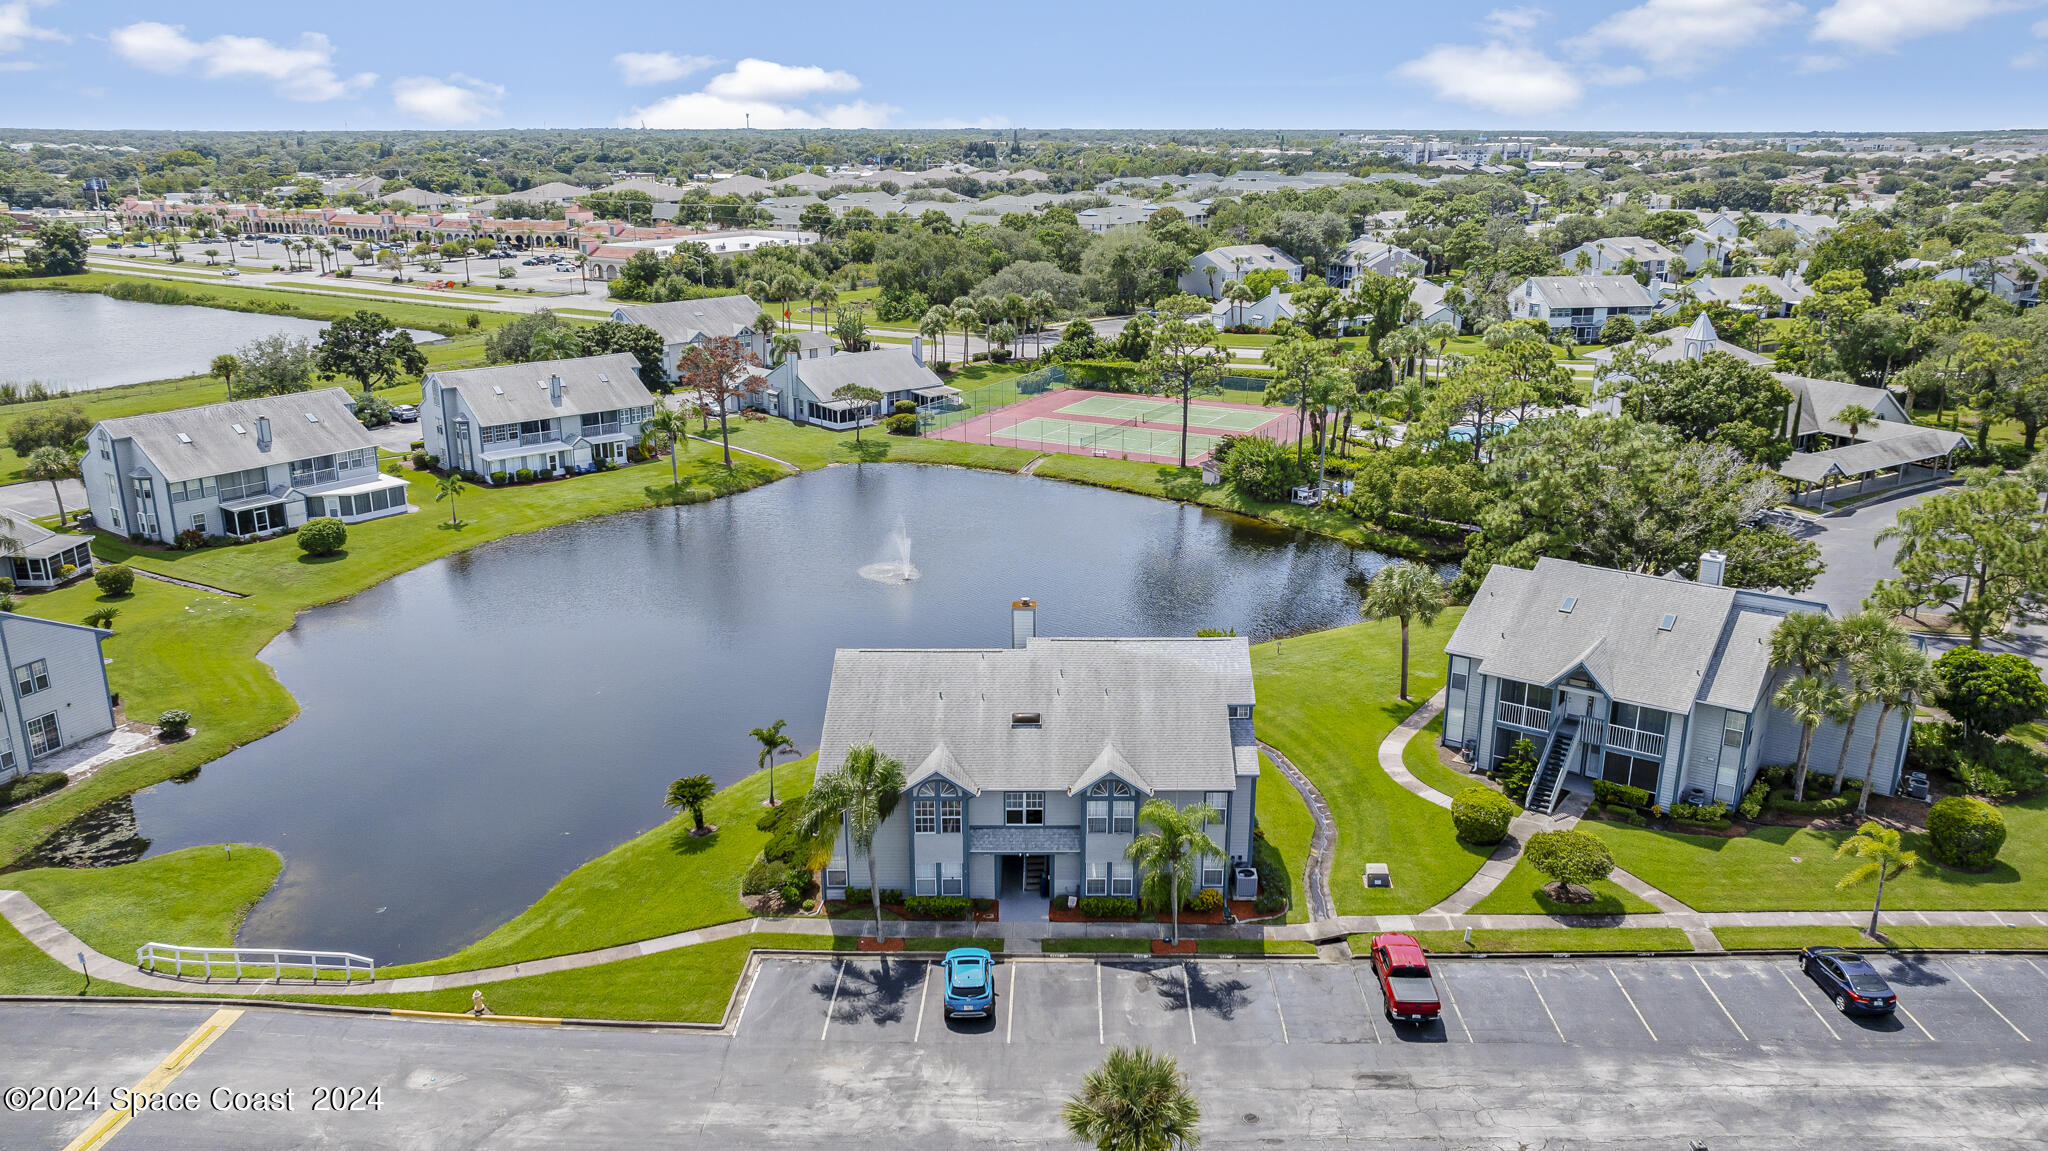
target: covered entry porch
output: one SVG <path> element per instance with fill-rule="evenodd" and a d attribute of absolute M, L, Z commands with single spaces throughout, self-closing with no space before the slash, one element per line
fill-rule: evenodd
<path fill-rule="evenodd" d="M 1004 921 L 1046 919 L 1049 913 L 1052 895 L 1073 888 L 1077 882 L 1082 846 L 1082 834 L 1079 827 L 1006 825 L 969 828 L 968 845 L 972 871 L 978 880 L 986 876 L 986 895 L 1000 900 Z"/>

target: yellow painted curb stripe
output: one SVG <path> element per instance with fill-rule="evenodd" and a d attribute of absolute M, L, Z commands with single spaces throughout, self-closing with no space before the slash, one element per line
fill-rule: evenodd
<path fill-rule="evenodd" d="M 160 1091 L 179 1076 L 191 1063 L 244 1013 L 239 1009 L 223 1008 L 216 1011 L 187 1037 L 179 1046 L 131 1089 L 131 1094 L 146 1094 Z M 102 1146 L 132 1120 L 134 1113 L 124 1110 L 109 1110 L 65 1147 L 64 1151 L 91 1151 Z"/>
<path fill-rule="evenodd" d="M 517 1023 L 536 1025 L 562 1025 L 562 1019 L 551 1017 L 535 1017 L 511 1016 L 491 1014 L 478 1016 L 465 1012 L 448 1012 L 392 1008 L 388 1014 L 395 1017 Z"/>

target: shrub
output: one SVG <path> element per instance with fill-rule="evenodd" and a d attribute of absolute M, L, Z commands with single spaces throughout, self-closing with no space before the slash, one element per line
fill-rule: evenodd
<path fill-rule="evenodd" d="M 764 858 L 755 861 L 743 876 L 741 889 L 744 895 L 762 895 L 782 888 L 788 881 L 788 868 L 782 861 Z"/>
<path fill-rule="evenodd" d="M 1523 853 L 1534 869 L 1552 880 L 1567 886 L 1585 887 L 1607 877 L 1615 866 L 1607 844 L 1591 834 L 1575 830 L 1542 831 L 1531 836 Z"/>
<path fill-rule="evenodd" d="M 871 902 L 870 889 L 850 887 L 846 889 L 845 898 L 846 902 L 863 904 Z M 899 889 L 881 889 L 881 902 L 887 905 L 902 905 L 904 901 L 903 892 Z"/>
<path fill-rule="evenodd" d="M 757 830 L 766 831 L 773 831 L 789 809 L 787 804 L 765 809 L 757 818 L 756 823 Z"/>
<path fill-rule="evenodd" d="M 1184 902 L 1183 909 L 1189 912 L 1201 914 L 1218 912 L 1225 909 L 1226 901 L 1222 891 L 1212 888 L 1203 888 Z"/>
<path fill-rule="evenodd" d="M 189 731 L 191 717 L 188 711 L 181 709 L 170 709 L 161 713 L 157 722 L 161 738 L 168 740 L 179 740 L 185 738 Z"/>
<path fill-rule="evenodd" d="M 1232 438 L 1221 458 L 1220 474 L 1242 493 L 1264 502 L 1282 502 L 1289 499 L 1293 488 L 1306 480 L 1308 471 L 1295 459 L 1294 449 L 1266 437 L 1247 435 Z"/>
<path fill-rule="evenodd" d="M 1738 815 L 1744 820 L 1753 821 L 1760 817 L 1770 792 L 1770 783 L 1761 773 L 1746 793 L 1736 809 Z"/>
<path fill-rule="evenodd" d="M 180 532 L 176 538 L 176 545 L 179 550 L 196 550 L 205 545 L 206 537 L 200 529 L 189 528 Z"/>
<path fill-rule="evenodd" d="M 1458 839 L 1462 842 L 1478 845 L 1495 845 L 1503 839 L 1516 812 L 1516 806 L 1504 795 L 1480 784 L 1473 784 L 1459 793 L 1452 803 L 1451 814 Z"/>
<path fill-rule="evenodd" d="M 1933 854 L 1941 861 L 1955 867 L 1973 870 L 1987 869 L 1996 860 L 2007 834 L 2004 818 L 1997 808 L 1977 798 L 1965 796 L 1951 796 L 1938 801 L 1929 810 L 1927 821 Z"/>
<path fill-rule="evenodd" d="M 101 607 L 87 614 L 82 620 L 86 625 L 111 630 L 114 620 L 121 614 L 119 608 Z M 14 611 L 12 601 L 10 597 L 0 602 L 0 611 Z"/>
<path fill-rule="evenodd" d="M 1537 748 L 1528 737 L 1519 737 L 1511 747 L 1508 755 L 1496 773 L 1502 784 L 1504 792 L 1510 796 L 1524 796 L 1535 777 Z"/>
<path fill-rule="evenodd" d="M 308 520 L 302 527 L 297 537 L 298 547 L 308 555 L 317 557 L 335 554 L 345 546 L 347 539 L 347 527 L 340 519 L 333 517 L 319 517 Z"/>
<path fill-rule="evenodd" d="M 116 563 L 99 566 L 95 571 L 94 578 L 95 583 L 101 593 L 108 596 L 123 596 L 131 594 L 135 578 L 133 570 L 128 566 Z"/>
<path fill-rule="evenodd" d="M 2048 715 L 2048 683 L 2044 683 L 2037 668 L 2026 657 L 2012 653 L 1985 653 L 1969 647 L 1955 647 L 1933 663 L 1941 684 L 1933 702 L 1961 722 L 1967 734 L 1999 735 L 2018 725 Z"/>
<path fill-rule="evenodd" d="M 518 468 L 515 474 L 515 478 L 516 482 L 523 483 L 530 482 L 534 477 L 534 473 L 532 469 L 526 468 Z"/>
<path fill-rule="evenodd" d="M 0 782 L 0 809 L 22 803 L 63 787 L 68 783 L 69 775 L 60 771 L 26 773 Z"/>
<path fill-rule="evenodd" d="M 1079 900 L 1079 911 L 1083 916 L 1093 919 L 1135 918 L 1138 910 L 1136 900 L 1129 897 L 1089 896 Z"/>
<path fill-rule="evenodd" d="M 1628 785 L 1615 783 L 1605 780 L 1593 780 L 1592 785 L 1593 793 L 1599 802 L 1612 806 L 1637 809 L 1646 809 L 1652 804 L 1653 796 L 1649 791 Z"/>
<path fill-rule="evenodd" d="M 904 902 L 905 910 L 912 916 L 929 919 L 958 920 L 968 918 L 973 910 L 972 900 L 963 897 L 925 896 L 912 896 Z"/>
<path fill-rule="evenodd" d="M 888 434 L 903 436 L 917 435 L 918 427 L 918 418 L 914 413 L 899 413 L 888 416 L 882 421 L 884 429 Z"/>
<path fill-rule="evenodd" d="M 422 471 L 431 469 L 436 462 L 435 457 L 423 450 L 415 449 L 411 454 L 411 463 L 414 469 Z"/>
<path fill-rule="evenodd" d="M 1977 737 L 1966 742 L 1960 750 L 1960 757 L 1952 773 L 1960 786 L 1970 794 L 1993 799 L 2016 799 L 2031 796 L 2048 784 L 2048 757 L 2016 742 Z"/>
<path fill-rule="evenodd" d="M 1259 890 L 1254 902 L 1255 911 L 1262 916 L 1279 913 L 1286 905 L 1290 890 L 1290 879 L 1285 860 L 1278 848 L 1267 841 L 1262 832 L 1255 831 L 1253 857 L 1253 863 L 1259 874 Z"/>
<path fill-rule="evenodd" d="M 1765 808 L 1772 813 L 1795 816 L 1832 818 L 1854 808 L 1860 788 L 1848 790 L 1841 794 L 1813 800 L 1795 801 L 1789 788 L 1777 788 L 1770 793 Z M 1808 794 L 1816 794 L 1817 790 L 1810 776 Z"/>

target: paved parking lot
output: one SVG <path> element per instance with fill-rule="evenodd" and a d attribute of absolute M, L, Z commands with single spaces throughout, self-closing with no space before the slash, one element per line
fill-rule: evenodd
<path fill-rule="evenodd" d="M 1436 968 L 1445 1007 L 1441 1020 L 1425 1026 L 1388 1023 L 1370 969 L 1359 963 L 1023 959 L 998 963 L 994 1012 L 986 1019 L 947 1020 L 933 965 L 922 959 L 862 957 L 763 960 L 737 1020 L 736 1039 L 743 1044 L 1144 1044 L 1159 1048 L 1306 1044 L 1563 1045 L 1601 1050 L 1796 1048 L 1882 1049 L 1947 1042 L 2029 1054 L 2037 1035 L 2048 1041 L 2048 967 L 2030 958 L 1961 956 L 1876 961 L 1899 993 L 1903 1009 L 1892 1018 L 1843 1016 L 1788 959 L 1577 958 L 1572 960 L 1442 960 Z"/>

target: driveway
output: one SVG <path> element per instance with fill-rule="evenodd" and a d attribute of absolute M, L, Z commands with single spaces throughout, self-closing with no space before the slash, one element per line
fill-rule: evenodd
<path fill-rule="evenodd" d="M 57 515 L 58 507 L 49 482 L 29 481 L 0 486 L 0 513 L 12 519 L 32 519 Z M 86 489 L 80 479 L 58 481 L 64 510 L 74 514 L 87 506 Z"/>

